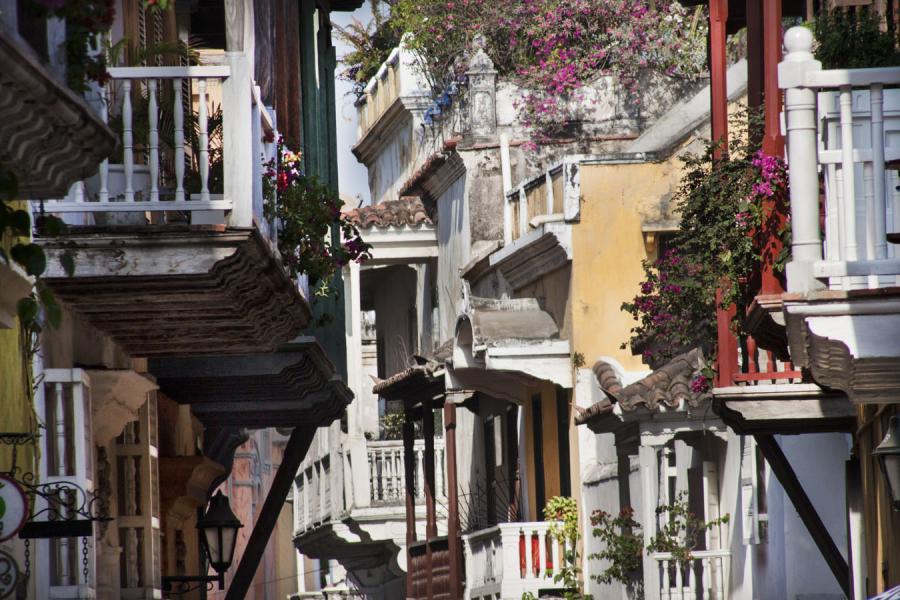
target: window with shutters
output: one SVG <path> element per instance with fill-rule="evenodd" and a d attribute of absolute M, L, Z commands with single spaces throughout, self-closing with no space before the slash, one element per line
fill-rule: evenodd
<path fill-rule="evenodd" d="M 140 409 L 138 420 L 128 423 L 122 433 L 115 441 L 116 488 L 115 492 L 118 511 L 116 522 L 122 552 L 120 556 L 120 597 L 124 599 L 146 597 L 160 589 L 160 543 L 157 403 L 155 393 L 151 393 L 148 402 Z"/>
<path fill-rule="evenodd" d="M 43 373 L 43 381 L 36 391 L 35 403 L 38 415 L 47 430 L 41 441 L 40 471 L 42 484 L 70 482 L 88 494 L 93 492 L 93 462 L 91 420 L 90 380 L 86 372 L 80 369 L 46 369 Z M 92 594 L 95 583 L 95 562 L 93 537 L 40 539 L 35 541 L 35 565 L 38 571 L 36 580 L 38 597 L 75 598 Z M 84 502 L 84 497 L 73 487 L 70 491 L 63 491 L 48 512 L 48 500 L 38 497 L 36 501 L 35 512 L 40 514 L 39 519 L 83 519 L 72 510 Z"/>

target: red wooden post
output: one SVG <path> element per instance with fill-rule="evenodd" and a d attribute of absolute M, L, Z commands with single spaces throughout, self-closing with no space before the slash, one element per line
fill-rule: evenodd
<path fill-rule="evenodd" d="M 709 0 L 710 72 L 711 114 L 712 140 L 716 145 L 714 159 L 721 158 L 727 151 L 728 136 L 727 87 L 726 27 L 728 15 L 728 7 L 727 0 Z M 731 322 L 735 312 L 733 305 L 727 310 L 716 309 L 718 350 L 716 387 L 729 386 L 733 384 L 733 375 L 737 365 L 737 341 L 731 330 Z M 721 297 L 721 290 L 717 294 L 717 305 Z"/>
<path fill-rule="evenodd" d="M 726 74 L 727 68 L 726 45 L 726 26 L 728 15 L 728 7 L 727 0 L 709 0 L 710 74 L 712 140 L 719 144 L 715 154 L 717 158 L 727 151 L 727 87 Z"/>
<path fill-rule="evenodd" d="M 413 597 L 413 567 L 410 549 L 416 538 L 415 494 L 416 490 L 415 483 L 414 423 L 411 412 L 406 409 L 403 427 L 404 467 L 406 489 L 405 499 L 406 509 L 406 532 L 407 554 L 406 591 L 407 597 Z"/>
<path fill-rule="evenodd" d="M 434 576 L 432 546 L 433 540 L 437 535 L 435 500 L 435 477 L 434 426 L 434 417 L 432 399 L 428 397 L 423 403 L 422 417 L 424 444 L 424 482 L 426 513 L 426 533 L 425 537 L 426 551 L 426 568 L 428 573 L 426 583 L 426 598 L 434 598 Z"/>
<path fill-rule="evenodd" d="M 747 44 L 748 79 L 747 83 L 748 97 L 748 106 L 752 109 L 760 108 L 763 104 L 764 90 L 764 62 L 762 6 L 759 0 L 746 0 Z M 756 142 L 761 140 L 761 136 L 756 138 Z"/>
<path fill-rule="evenodd" d="M 782 109 L 782 94 L 778 86 L 777 66 L 781 59 L 782 35 L 781 19 L 782 15 L 782 0 L 763 0 L 764 85 L 765 104 L 764 109 L 764 133 L 762 143 L 762 149 L 766 154 L 783 158 L 785 151 L 785 142 L 780 127 L 780 113 Z M 768 238 L 760 241 L 764 246 L 764 256 L 771 257 L 762 266 L 760 282 L 760 294 L 779 294 L 784 291 L 780 281 L 774 271 L 773 261 L 781 252 L 782 244 L 775 234 L 781 228 L 787 216 L 784 212 L 784 207 L 779 207 L 775 199 L 769 199 L 765 205 L 766 212 L 771 214 L 771 227 L 767 228 Z"/>
<path fill-rule="evenodd" d="M 738 367 L 737 339 L 731 328 L 731 323 L 736 313 L 735 305 L 731 304 L 727 309 L 717 308 L 716 316 L 717 324 L 717 338 L 718 346 L 717 363 L 715 387 L 724 387 L 734 385 L 734 376 Z M 722 298 L 722 291 L 718 290 L 716 294 L 717 307 Z"/>
<path fill-rule="evenodd" d="M 763 149 L 767 154 L 784 157 L 785 141 L 780 129 L 780 114 L 782 107 L 782 94 L 778 86 L 777 66 L 781 59 L 782 39 L 782 29 L 781 25 L 782 11 L 782 0 L 763 0 L 763 23 L 764 69 L 765 118 L 765 133 L 763 141 Z"/>
<path fill-rule="evenodd" d="M 444 405 L 444 415 L 447 481 L 448 525 L 449 579 L 450 600 L 461 600 L 462 596 L 461 584 L 463 579 L 460 540 L 460 529 L 458 509 L 458 496 L 456 458 L 456 407 L 448 398 Z"/>

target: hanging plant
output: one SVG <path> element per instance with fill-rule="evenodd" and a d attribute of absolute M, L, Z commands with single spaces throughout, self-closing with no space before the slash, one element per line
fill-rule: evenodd
<path fill-rule="evenodd" d="M 645 278 L 640 285 L 640 293 L 630 302 L 623 303 L 622 308 L 638 321 L 630 339 L 622 347 L 629 346 L 652 366 L 663 364 L 678 354 L 698 345 L 713 349 L 716 336 L 715 308 L 726 308 L 733 304 L 738 306 L 735 329 L 741 331 L 741 317 L 750 298 L 752 278 L 762 264 L 771 264 L 778 273 L 787 262 L 790 236 L 786 166 L 780 158 L 767 155 L 750 141 L 755 136 L 747 135 L 747 127 L 758 127 L 758 116 L 744 114 L 735 117 L 734 137 L 724 158 L 715 158 L 717 147 L 711 143 L 702 155 L 689 155 L 684 159 L 685 169 L 676 198 L 681 219 L 679 229 L 670 248 L 657 260 L 643 262 Z M 773 248 L 781 248 L 779 255 L 773 255 Z"/>
<path fill-rule="evenodd" d="M 340 269 L 352 261 L 361 262 L 369 258 L 370 246 L 363 241 L 356 227 L 341 214 L 342 203 L 337 194 L 315 177 L 306 175 L 303 170 L 301 155 L 286 148 L 279 137 L 276 155 L 264 165 L 263 191 L 265 199 L 264 216 L 276 225 L 278 233 L 278 249 L 292 277 L 307 275 L 313 296 L 327 296 L 332 291 L 330 284 Z"/>
<path fill-rule="evenodd" d="M 65 21 L 66 40 L 61 44 L 65 52 L 67 82 L 70 88 L 83 94 L 87 89 L 87 81 L 94 81 L 103 86 L 108 79 L 106 56 L 98 44 L 97 35 L 107 31 L 112 27 L 115 15 L 115 0 L 30 0 L 38 16 L 58 18 Z"/>

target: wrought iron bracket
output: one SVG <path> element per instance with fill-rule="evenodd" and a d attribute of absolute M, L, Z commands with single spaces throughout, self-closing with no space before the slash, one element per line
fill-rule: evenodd
<path fill-rule="evenodd" d="M 211 585 L 217 582 L 219 590 L 224 590 L 225 578 L 224 573 L 216 575 L 186 576 L 161 576 L 162 591 L 171 594 L 180 595 L 206 587 L 211 590 Z M 195 586 L 191 586 L 192 583 L 199 584 Z"/>

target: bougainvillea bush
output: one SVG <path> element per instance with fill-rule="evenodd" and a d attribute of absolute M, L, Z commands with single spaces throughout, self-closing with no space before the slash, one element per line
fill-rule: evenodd
<path fill-rule="evenodd" d="M 518 104 L 521 120 L 537 133 L 552 134 L 564 127 L 572 117 L 571 110 L 582 98 L 579 92 L 602 76 L 613 75 L 632 95 L 630 101 L 635 102 L 639 77 L 643 72 L 652 71 L 675 77 L 694 78 L 706 69 L 706 21 L 702 8 L 687 10 L 673 0 L 494 0 L 396 0 L 391 3 L 389 20 L 378 27 L 376 31 L 391 33 L 387 37 L 408 33 L 408 46 L 417 56 L 422 71 L 436 97 L 465 73 L 467 57 L 477 36 L 485 37 L 487 52 L 501 77 L 508 77 L 524 90 Z M 372 61 L 364 60 L 368 52 L 384 52 L 383 44 L 362 43 L 351 35 L 346 39 L 357 51 L 346 56 L 347 73 L 356 83 L 373 69 Z"/>
<path fill-rule="evenodd" d="M 337 194 L 315 177 L 304 174 L 301 155 L 286 148 L 280 138 L 275 156 L 265 164 L 263 187 L 265 199 L 264 215 L 267 219 L 275 222 L 278 230 L 278 247 L 282 257 L 292 276 L 307 275 L 314 296 L 324 296 L 330 293 L 329 284 L 340 269 L 352 261 L 363 261 L 369 257 L 369 246 L 364 242 L 355 226 L 344 218 L 341 212 L 342 203 Z"/>
<path fill-rule="evenodd" d="M 734 139 L 727 149 L 710 144 L 703 154 L 685 156 L 685 171 L 676 195 L 681 222 L 672 244 L 657 261 L 644 261 L 645 280 L 640 284 L 640 293 L 621 307 L 638 321 L 627 344 L 652 366 L 662 364 L 693 346 L 703 345 L 712 350 L 716 336 L 715 310 L 734 304 L 738 306 L 735 328 L 739 330 L 749 294 L 750 284 L 762 261 L 780 271 L 786 261 L 789 235 L 786 170 L 782 159 L 764 154 L 747 134 L 747 117 L 746 113 L 737 117 Z M 753 116 L 750 127 L 756 127 L 757 118 Z M 717 150 L 723 151 L 717 159 Z"/>

